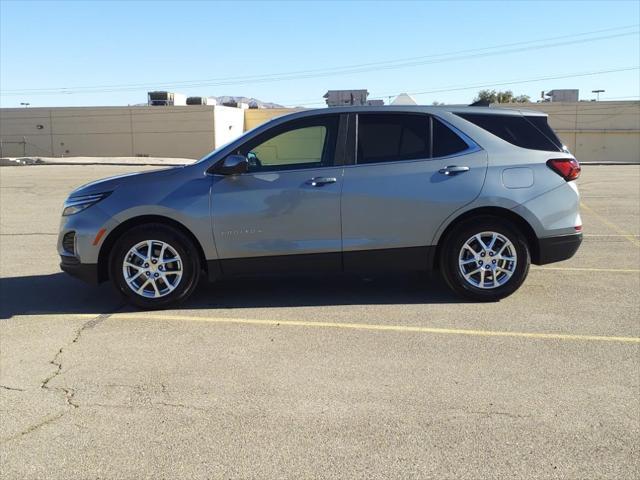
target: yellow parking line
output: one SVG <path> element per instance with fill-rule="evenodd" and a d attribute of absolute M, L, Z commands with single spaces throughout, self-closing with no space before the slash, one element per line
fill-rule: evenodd
<path fill-rule="evenodd" d="M 623 234 L 625 235 L 619 234 L 585 234 L 582 236 L 586 238 L 589 237 L 615 237 L 613 238 L 622 237 L 626 237 L 630 236 L 636 238 L 634 237 L 639 237 L 640 239 L 640 235 L 632 234 Z"/>
<path fill-rule="evenodd" d="M 640 269 L 624 269 L 604 268 L 570 267 L 532 267 L 532 270 L 537 271 L 545 270 L 554 271 L 574 271 L 597 272 L 604 272 L 627 273 L 640 273 Z"/>
<path fill-rule="evenodd" d="M 185 321 L 210 323 L 272 326 L 330 328 L 354 330 L 405 332 L 492 337 L 509 337 L 548 340 L 590 341 L 635 343 L 640 343 L 640 337 L 608 336 L 550 333 L 499 331 L 463 329 L 439 328 L 416 326 L 349 323 L 344 323 L 317 321 L 268 320 L 233 318 L 224 318 L 153 314 L 147 313 L 121 313 L 109 316 L 109 320 L 143 320 L 166 321 Z"/>
<path fill-rule="evenodd" d="M 637 240 L 634 235 L 626 231 L 619 227 L 615 224 L 611 222 L 603 216 L 595 211 L 590 207 L 583 202 L 580 203 L 581 207 L 593 215 L 601 221 L 601 222 L 620 234 L 630 242 L 634 245 L 640 247 L 640 241 Z"/>

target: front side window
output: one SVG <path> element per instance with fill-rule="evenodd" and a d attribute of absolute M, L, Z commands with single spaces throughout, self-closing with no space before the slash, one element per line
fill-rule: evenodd
<path fill-rule="evenodd" d="M 334 116 L 322 119 L 298 121 L 292 125 L 277 127 L 275 132 L 267 132 L 240 149 L 240 153 L 248 158 L 251 172 L 320 167 L 331 163 L 338 120 Z"/>
<path fill-rule="evenodd" d="M 430 157 L 429 136 L 429 117 L 425 115 L 379 114 L 359 114 L 358 119 L 357 148 L 357 164 L 364 164 L 419 159 L 426 159 Z"/>

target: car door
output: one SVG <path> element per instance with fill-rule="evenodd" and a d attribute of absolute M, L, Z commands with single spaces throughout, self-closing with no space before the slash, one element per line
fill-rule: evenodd
<path fill-rule="evenodd" d="M 234 152 L 247 156 L 250 166 L 248 173 L 229 176 L 214 175 L 211 202 L 213 233 L 223 273 L 267 272 L 295 270 L 339 270 L 341 266 L 340 195 L 343 175 L 341 156 L 344 148 L 335 148 L 344 144 L 344 134 L 340 134 L 341 116 L 327 114 L 291 121 L 274 127 L 249 140 Z"/>
<path fill-rule="evenodd" d="M 355 153 L 353 164 L 345 166 L 341 211 L 345 270 L 360 269 L 368 265 L 404 268 L 425 268 L 433 249 L 429 249 L 437 229 L 448 216 L 477 197 L 483 184 L 487 166 L 487 154 L 463 134 L 441 120 L 422 113 L 361 113 L 354 116 L 355 126 L 350 137 Z"/>

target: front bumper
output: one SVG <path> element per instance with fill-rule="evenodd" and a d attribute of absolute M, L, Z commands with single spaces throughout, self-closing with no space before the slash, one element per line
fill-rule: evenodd
<path fill-rule="evenodd" d="M 571 234 L 544 238 L 538 239 L 538 254 L 535 263 L 541 265 L 557 262 L 571 258 L 576 252 L 582 242 L 583 237 L 582 233 Z"/>
<path fill-rule="evenodd" d="M 99 283 L 98 276 L 98 264 L 89 264 L 81 263 L 76 257 L 64 255 L 60 255 L 61 259 L 60 268 L 62 270 L 70 275 L 88 283 L 96 285 Z"/>

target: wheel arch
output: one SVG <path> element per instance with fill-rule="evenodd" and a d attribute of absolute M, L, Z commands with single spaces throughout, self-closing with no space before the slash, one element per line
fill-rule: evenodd
<path fill-rule="evenodd" d="M 148 224 L 162 224 L 178 230 L 192 241 L 198 251 L 201 268 L 207 271 L 207 263 L 203 248 L 197 238 L 185 225 L 171 218 L 159 215 L 144 215 L 130 218 L 121 223 L 108 234 L 101 247 L 98 258 L 98 281 L 102 282 L 109 279 L 109 269 L 108 262 L 109 256 L 117 240 L 128 230 L 133 227 Z"/>
<path fill-rule="evenodd" d="M 496 217 L 510 221 L 523 235 L 527 242 L 530 252 L 532 263 L 536 264 L 539 260 L 539 241 L 534 229 L 524 218 L 511 210 L 500 207 L 478 207 L 463 213 L 451 221 L 444 230 L 440 236 L 436 245 L 436 253 L 434 257 L 435 267 L 438 268 L 441 249 L 448 235 L 462 222 L 477 216 L 491 216 Z"/>

